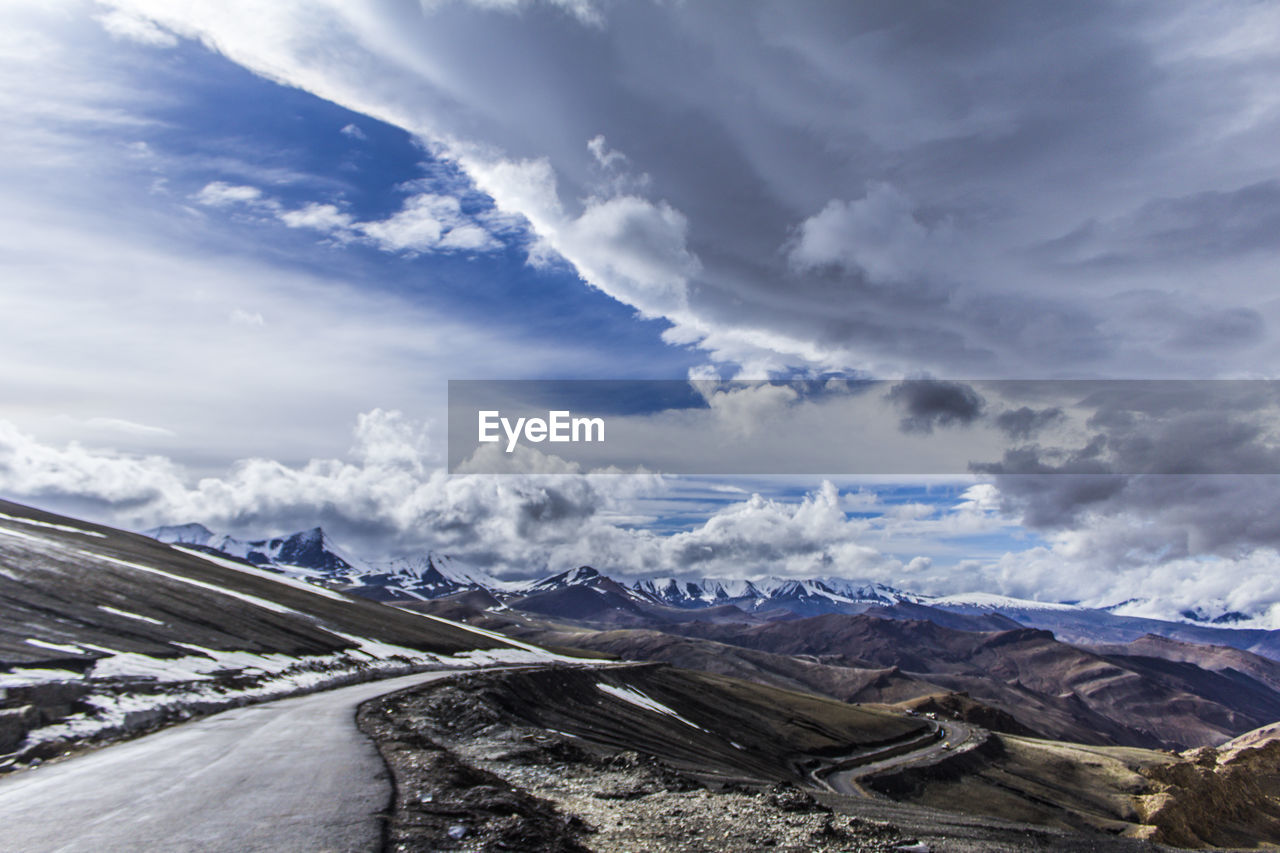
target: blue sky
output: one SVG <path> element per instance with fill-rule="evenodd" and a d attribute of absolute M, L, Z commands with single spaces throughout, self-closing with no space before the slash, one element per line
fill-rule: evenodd
<path fill-rule="evenodd" d="M 612 3 L 589 0 L 461 0 L 175 4 L 154 0 L 9 3 L 2 13 L 0 189 L 0 492 L 133 527 L 194 520 L 242 534 L 323 524 L 371 557 L 443 548 L 512 576 L 588 562 L 619 573 L 803 574 L 822 570 L 944 591 L 979 589 L 1033 597 L 1119 600 L 1161 589 L 1168 609 L 1206 601 L 1280 619 L 1280 583 L 1256 580 L 1277 564 L 1276 478 L 1161 481 L 1126 474 L 1102 480 L 1016 478 L 1061 460 L 921 484 L 808 478 L 699 481 L 579 476 L 571 471 L 493 478 L 442 473 L 445 382 L 458 378 L 636 378 L 834 376 L 1055 379 L 1271 378 L 1279 356 L 1280 186 L 1277 13 L 1262 4 L 1175 8 L 1167 4 L 990 4 L 977 11 L 896 4 Z M 1115 404 L 1089 423 L 1118 465 L 1141 444 L 1245 464 L 1275 454 L 1268 402 L 1216 412 L 1188 397 L 1176 423 L 1153 432 L 1141 411 Z"/>
<path fill-rule="evenodd" d="M 454 163 L 433 155 L 427 146 L 403 130 L 253 74 L 188 40 L 162 55 L 163 75 L 148 78 L 158 83 L 159 106 L 146 115 L 162 124 L 129 140 L 145 142 L 159 157 L 176 159 L 188 167 L 168 177 L 171 189 L 181 199 L 218 180 L 235 185 L 253 185 L 257 176 L 231 164 L 250 164 L 262 173 L 278 175 L 270 185 L 272 195 L 291 208 L 309 203 L 335 204 L 359 221 L 386 219 L 400 209 L 407 194 L 434 191 L 462 199 L 463 211 L 472 215 L 493 210 L 493 200 L 478 191 Z M 300 268 L 331 273 L 336 268 L 363 288 L 380 290 L 450 314 L 467 323 L 481 323 L 519 339 L 531 349 L 559 349 L 568 335 L 584 354 L 571 378 L 681 378 L 699 361 L 696 354 L 660 341 L 667 323 L 638 321 L 634 311 L 584 284 L 568 264 L 535 270 L 526 261 L 527 230 L 516 223 L 503 235 L 502 248 L 485 252 L 429 253 L 389 252 L 365 245 L 330 246 L 315 233 L 244 216 L 236 207 L 212 216 L 209 240 L 221 247 L 237 244 L 240 250 Z M 449 378 L 528 377 L 528 365 L 515 358 L 495 377 L 473 377 L 464 373 Z M 546 378 L 564 378 L 563 370 Z"/>

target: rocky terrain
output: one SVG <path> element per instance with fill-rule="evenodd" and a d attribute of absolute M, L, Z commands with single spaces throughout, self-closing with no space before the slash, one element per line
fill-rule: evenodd
<path fill-rule="evenodd" d="M 668 669 L 613 669 L 604 682 L 649 695 L 691 679 L 701 686 L 705 703 L 729 709 L 726 697 L 751 706 L 718 728 L 713 718 L 698 716 L 687 692 L 678 707 L 680 720 L 670 714 L 610 700 L 594 686 L 600 674 L 547 673 L 487 674 L 383 698 L 361 708 L 360 725 L 377 740 L 396 780 L 396 799 L 388 835 L 388 849 L 570 851 L 1063 851 L 1156 849 L 1148 843 L 906 806 L 882 798 L 850 798 L 816 790 L 796 769 L 832 758 L 810 725 L 831 733 L 858 717 L 845 716 L 840 704 L 809 701 L 797 716 L 777 704 L 778 692 L 755 692 L 752 686 Z M 710 726 L 703 733 L 708 739 L 723 737 L 723 731 L 748 740 L 749 758 L 733 756 L 735 748 L 699 755 L 691 764 L 683 742 L 691 723 Z M 642 723 L 648 734 L 633 741 L 637 749 L 620 745 L 617 732 Z M 539 725 L 529 719 L 555 720 L 560 729 Z M 756 725 L 744 727 L 741 713 L 751 713 Z"/>

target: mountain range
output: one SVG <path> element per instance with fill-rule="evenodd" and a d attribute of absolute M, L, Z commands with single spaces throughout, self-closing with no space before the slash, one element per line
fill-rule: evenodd
<path fill-rule="evenodd" d="M 567 618 L 590 619 L 633 626 L 657 617 L 661 621 L 776 621 L 832 614 L 870 614 L 884 618 L 921 620 L 960 630 L 996 630 L 1025 627 L 1047 630 L 1065 642 L 1089 644 L 1126 644 L 1150 635 L 1181 641 L 1237 648 L 1280 661 L 1280 631 L 1249 627 L 1234 613 L 1211 615 L 1191 612 L 1169 620 L 1127 615 L 1135 602 L 1124 602 L 1111 608 L 1089 608 L 1067 603 L 1034 601 L 981 592 L 932 597 L 877 583 L 838 578 L 686 579 L 663 577 L 621 582 L 587 565 L 536 580 L 505 582 L 439 553 L 373 565 L 351 557 L 319 527 L 282 536 L 245 540 L 217 533 L 201 524 L 183 524 L 144 531 L 151 538 L 221 555 L 377 601 L 410 604 L 475 591 L 492 596 L 494 604 Z"/>

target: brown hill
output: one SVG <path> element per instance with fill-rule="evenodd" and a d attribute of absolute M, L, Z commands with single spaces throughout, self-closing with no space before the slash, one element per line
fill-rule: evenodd
<path fill-rule="evenodd" d="M 1224 674 L 1205 670 L 1193 664 L 1122 655 L 1108 656 L 1057 641 L 1050 632 L 1028 629 L 991 632 L 960 631 L 924 621 L 882 619 L 867 615 L 829 615 L 783 623 L 749 626 L 693 624 L 669 627 L 679 633 L 775 654 L 811 656 L 818 663 L 861 669 L 896 668 L 907 676 L 941 686 L 1007 712 L 1030 729 L 1056 738 L 1084 743 L 1178 748 L 1216 744 L 1280 717 L 1280 694 L 1243 673 Z"/>

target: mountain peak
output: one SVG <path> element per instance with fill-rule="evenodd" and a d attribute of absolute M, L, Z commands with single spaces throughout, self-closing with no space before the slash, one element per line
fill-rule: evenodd
<path fill-rule="evenodd" d="M 577 568 L 549 576 L 528 586 L 527 589 L 531 592 L 540 592 L 563 588 L 569 586 L 579 586 L 588 585 L 604 577 L 593 567 L 583 565 Z"/>
<path fill-rule="evenodd" d="M 202 524 L 193 522 L 179 525 L 163 525 L 143 531 L 143 535 L 171 544 L 187 544 L 206 545 L 216 537 L 215 533 Z"/>

